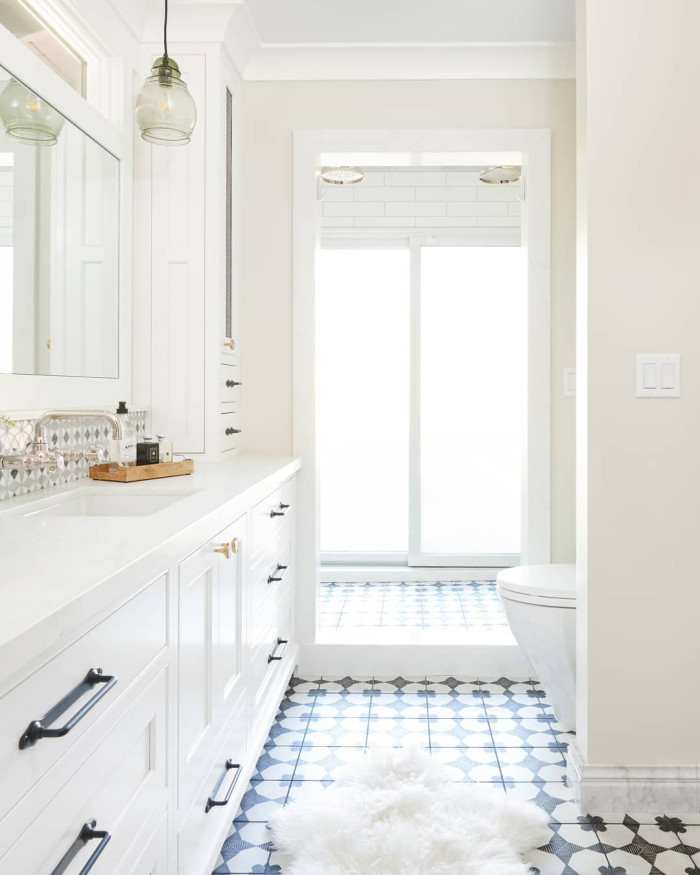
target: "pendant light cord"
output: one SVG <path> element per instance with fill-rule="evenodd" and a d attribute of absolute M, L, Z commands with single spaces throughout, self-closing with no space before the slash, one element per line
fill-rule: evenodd
<path fill-rule="evenodd" d="M 168 10 L 168 0 L 164 0 L 164 28 L 163 32 L 164 46 L 164 57 L 168 59 L 167 38 Z"/>

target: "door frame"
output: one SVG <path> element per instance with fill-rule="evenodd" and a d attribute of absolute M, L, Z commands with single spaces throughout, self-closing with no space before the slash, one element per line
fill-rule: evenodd
<path fill-rule="evenodd" d="M 298 521 L 302 532 L 298 552 L 299 582 L 299 630 L 301 643 L 314 643 L 316 623 L 316 594 L 320 577 L 319 500 L 318 461 L 316 451 L 315 359 L 315 257 L 320 244 L 320 202 L 318 198 L 319 156 L 327 152 L 394 153 L 392 164 L 397 164 L 396 153 L 414 154 L 421 153 L 454 153 L 454 165 L 470 163 L 458 153 L 520 153 L 525 174 L 527 198 L 523 205 L 522 244 L 526 251 L 528 278 L 527 395 L 523 466 L 523 529 L 521 559 L 522 563 L 548 563 L 550 559 L 550 302 L 551 260 L 551 137 L 549 129 L 504 129 L 332 130 L 308 129 L 294 131 L 293 191 L 293 452 L 302 457 L 303 465 L 298 478 Z"/>

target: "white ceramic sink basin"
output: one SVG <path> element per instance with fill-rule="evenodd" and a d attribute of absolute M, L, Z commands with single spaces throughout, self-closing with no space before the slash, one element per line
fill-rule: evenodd
<path fill-rule="evenodd" d="M 123 492 L 90 488 L 81 489 L 29 503 L 20 512 L 22 516 L 103 517 L 135 517 L 152 515 L 193 494 L 196 490 L 173 490 L 159 493 L 152 490 L 134 491 L 127 485 Z"/>

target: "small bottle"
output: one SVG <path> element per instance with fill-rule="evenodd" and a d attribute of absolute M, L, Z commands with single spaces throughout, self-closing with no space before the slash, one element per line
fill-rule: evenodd
<path fill-rule="evenodd" d="M 136 461 L 136 465 L 142 465 L 157 464 L 159 461 L 159 446 L 152 436 L 148 435 L 144 437 L 143 441 L 138 443 L 136 447 L 137 454 Z"/>
<path fill-rule="evenodd" d="M 157 435 L 159 447 L 159 461 L 163 463 L 168 463 L 173 461 L 173 444 L 167 437 L 165 434 L 159 434 Z"/>
<path fill-rule="evenodd" d="M 136 440 L 131 427 L 128 416 L 129 412 L 125 402 L 120 400 L 116 413 L 117 418 L 121 421 L 123 430 L 123 436 L 121 441 L 113 440 L 110 441 L 110 467 L 126 466 L 130 467 L 136 465 Z"/>

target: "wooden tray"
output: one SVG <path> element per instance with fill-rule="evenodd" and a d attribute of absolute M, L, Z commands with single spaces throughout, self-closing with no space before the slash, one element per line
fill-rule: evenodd
<path fill-rule="evenodd" d="M 110 463 L 91 466 L 89 470 L 90 479 L 125 483 L 132 482 L 186 475 L 194 472 L 194 462 L 191 458 L 172 462 L 124 467 L 119 467 L 110 471 Z"/>

